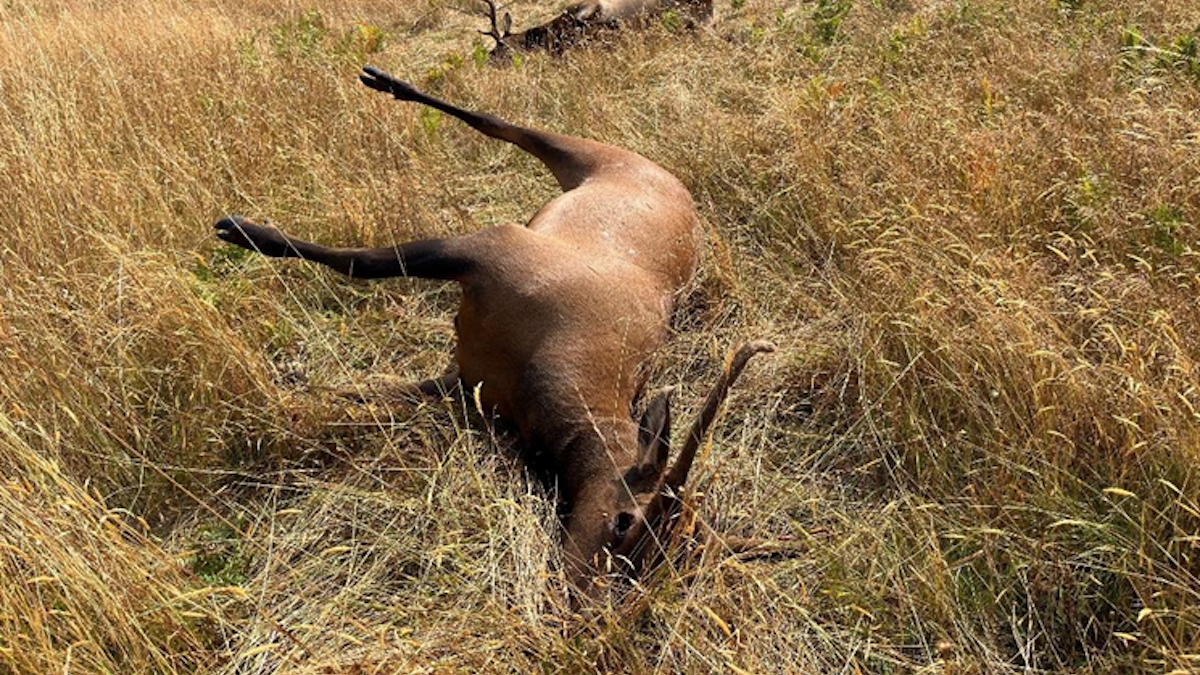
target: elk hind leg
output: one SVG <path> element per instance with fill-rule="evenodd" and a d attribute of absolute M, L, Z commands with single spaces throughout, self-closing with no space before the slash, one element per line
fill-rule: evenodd
<path fill-rule="evenodd" d="M 538 158 L 552 173 L 565 192 L 576 187 L 603 166 L 607 156 L 614 152 L 621 153 L 626 152 L 595 141 L 523 127 L 489 114 L 466 110 L 429 95 L 373 66 L 365 66 L 359 80 L 369 88 L 393 95 L 396 99 L 415 102 L 431 107 L 457 118 L 486 136 L 511 143 Z"/>

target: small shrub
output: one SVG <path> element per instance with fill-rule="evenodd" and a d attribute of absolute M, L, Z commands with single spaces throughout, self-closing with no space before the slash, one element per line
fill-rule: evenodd
<path fill-rule="evenodd" d="M 814 39 L 821 44 L 830 45 L 838 39 L 841 26 L 852 5 L 851 0 L 818 0 L 812 15 Z"/>
<path fill-rule="evenodd" d="M 307 10 L 294 20 L 285 22 L 271 32 L 270 39 L 272 49 L 276 56 L 283 58 L 312 57 L 327 38 L 329 30 L 323 16 L 318 10 Z"/>
<path fill-rule="evenodd" d="M 318 10 L 307 10 L 296 19 L 282 23 L 269 34 L 272 51 L 277 57 L 285 59 L 318 59 L 329 56 L 345 58 L 360 63 L 371 55 L 383 51 L 387 42 L 387 33 L 378 25 L 360 22 L 344 30 L 333 30 Z M 254 40 L 248 44 L 249 56 L 254 56 Z"/>
<path fill-rule="evenodd" d="M 201 527 L 198 534 L 197 548 L 187 563 L 190 570 L 206 583 L 215 586 L 240 586 L 246 581 L 248 560 L 242 549 L 241 539 L 231 527 L 223 522 Z"/>
<path fill-rule="evenodd" d="M 1086 173 L 1075 181 L 1065 198 L 1064 210 L 1067 223 L 1073 232 L 1087 230 L 1094 220 L 1098 211 L 1107 200 L 1109 192 L 1108 183 L 1105 177 L 1094 173 Z"/>
<path fill-rule="evenodd" d="M 1171 49 L 1159 54 L 1157 58 L 1159 67 L 1166 69 L 1178 69 L 1192 77 L 1200 77 L 1200 28 L 1200 26 L 1190 34 L 1178 36 L 1173 40 Z"/>
<path fill-rule="evenodd" d="M 436 134 L 440 127 L 442 117 L 440 112 L 432 108 L 422 107 L 419 113 L 420 124 L 427 135 L 432 136 Z"/>
<path fill-rule="evenodd" d="M 1162 251 L 1174 256 L 1178 256 L 1184 252 L 1185 246 L 1181 238 L 1181 233 L 1185 224 L 1182 210 L 1176 205 L 1162 204 L 1150 211 L 1147 215 L 1152 231 L 1152 238 L 1154 245 Z"/>
<path fill-rule="evenodd" d="M 490 58 L 490 53 L 484 44 L 477 40 L 473 45 L 471 59 L 477 68 L 482 68 L 486 66 Z"/>
<path fill-rule="evenodd" d="M 888 63 L 897 63 L 912 49 L 913 45 L 924 38 L 929 33 L 925 23 L 919 16 L 912 19 L 908 23 L 893 30 L 884 48 L 884 60 Z"/>
<path fill-rule="evenodd" d="M 662 25 L 668 32 L 677 32 L 684 27 L 684 21 L 678 10 L 674 9 L 670 9 L 663 13 L 661 20 Z"/>
<path fill-rule="evenodd" d="M 448 76 L 462 68 L 465 62 L 462 56 L 456 53 L 451 53 L 446 55 L 440 64 L 429 68 L 426 72 L 424 82 L 425 86 L 432 86 L 442 81 Z"/>
<path fill-rule="evenodd" d="M 378 53 L 384 49 L 386 41 L 386 33 L 379 27 L 373 24 L 368 24 L 362 23 L 357 25 L 354 34 L 358 37 L 364 53 L 369 54 Z"/>
<path fill-rule="evenodd" d="M 1127 71 L 1137 76 L 1154 76 L 1161 77 L 1173 74 L 1181 74 L 1200 81 L 1200 28 L 1171 39 L 1169 48 L 1159 46 L 1163 41 L 1156 41 L 1146 37 L 1136 27 L 1128 26 L 1123 29 L 1120 41 L 1121 65 Z"/>

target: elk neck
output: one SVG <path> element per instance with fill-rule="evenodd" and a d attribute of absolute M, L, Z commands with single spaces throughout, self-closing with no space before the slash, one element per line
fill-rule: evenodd
<path fill-rule="evenodd" d="M 610 481 L 634 463 L 637 457 L 638 425 L 630 418 L 585 416 L 561 421 L 551 429 L 538 429 L 526 439 L 538 462 L 553 468 L 553 475 L 566 501 L 571 502 L 589 486 L 601 481 Z"/>

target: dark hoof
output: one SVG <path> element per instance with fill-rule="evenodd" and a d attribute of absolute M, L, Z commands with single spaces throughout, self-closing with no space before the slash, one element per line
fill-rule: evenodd
<path fill-rule="evenodd" d="M 217 230 L 217 236 L 220 237 L 225 233 L 242 228 L 243 225 L 251 223 L 247 218 L 237 215 L 230 215 L 214 223 L 214 229 Z"/>
<path fill-rule="evenodd" d="M 257 224 L 244 217 L 233 215 L 221 219 L 214 224 L 217 237 L 223 241 L 272 257 L 282 257 L 294 254 L 292 245 L 284 234 L 269 224 Z"/>
<path fill-rule="evenodd" d="M 360 81 L 366 86 L 372 89 L 393 95 L 397 99 L 410 101 L 417 100 L 420 94 L 411 84 L 397 79 L 380 69 L 370 65 L 366 65 L 359 77 Z"/>

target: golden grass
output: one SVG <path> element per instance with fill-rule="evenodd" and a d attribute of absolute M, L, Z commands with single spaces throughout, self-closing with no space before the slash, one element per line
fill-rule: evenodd
<path fill-rule="evenodd" d="M 37 2 L 0 4 L 0 490 L 0 672 L 1012 672 L 1190 672 L 1200 667 L 1200 236 L 1200 60 L 1200 7 L 1189 1 L 1042 0 L 720 1 L 712 27 L 688 34 L 663 26 L 558 59 L 533 54 L 511 69 L 478 65 L 470 4 L 438 0 Z M 731 342 L 769 337 L 782 349 L 749 369 L 697 480 L 700 546 L 616 605 L 574 615 L 563 606 L 552 496 L 524 475 L 510 448 L 448 406 L 346 408 L 321 392 L 381 371 L 415 379 L 447 365 L 456 290 L 422 282 L 349 283 L 314 267 L 244 256 L 215 242 L 208 225 L 225 212 L 270 218 L 298 235 L 328 243 L 381 244 L 526 219 L 555 189 L 533 161 L 441 117 L 364 92 L 353 76 L 365 59 L 456 101 L 512 119 L 632 147 L 672 169 L 691 189 L 709 225 L 705 270 L 682 306 L 652 384 L 680 384 L 681 420 L 697 405 Z M 806 554 L 789 560 L 741 561 L 720 549 L 722 535 L 791 535 Z M 551 2 L 515 6 L 517 25 L 552 11 Z"/>
<path fill-rule="evenodd" d="M 210 631 L 216 629 L 229 604 L 246 593 L 240 588 L 196 588 L 178 562 L 145 535 L 146 524 L 125 509 L 109 509 L 44 457 L 29 447 L 8 418 L 0 418 L 0 465 L 6 477 L 0 488 L 0 576 L 5 582 L 0 594 L 0 651 L 4 672 L 123 672 L 133 664 L 148 672 L 190 672 L 214 663 Z"/>

